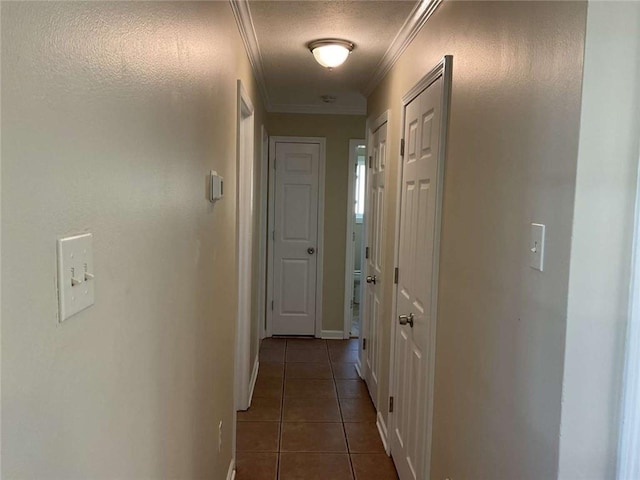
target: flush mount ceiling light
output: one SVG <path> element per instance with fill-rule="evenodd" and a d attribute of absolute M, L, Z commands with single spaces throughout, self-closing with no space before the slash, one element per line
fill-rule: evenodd
<path fill-rule="evenodd" d="M 309 43 L 308 46 L 314 57 L 317 62 L 330 70 L 344 63 L 348 56 L 354 48 L 354 44 L 345 40 L 335 39 L 321 39 Z"/>

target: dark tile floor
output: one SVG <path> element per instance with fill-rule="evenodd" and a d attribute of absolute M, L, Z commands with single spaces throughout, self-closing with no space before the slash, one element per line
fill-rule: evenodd
<path fill-rule="evenodd" d="M 398 480 L 392 460 L 386 455 L 375 424 L 375 411 L 364 382 L 358 377 L 355 367 L 357 356 L 357 340 L 281 339 L 264 339 L 260 353 L 260 366 L 251 408 L 247 411 L 238 413 L 237 437 L 237 480 Z"/>

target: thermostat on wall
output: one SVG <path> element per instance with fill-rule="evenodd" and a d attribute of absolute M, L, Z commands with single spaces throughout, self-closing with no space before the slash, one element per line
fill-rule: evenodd
<path fill-rule="evenodd" d="M 223 177 L 219 176 L 216 171 L 211 171 L 210 176 L 210 201 L 213 203 L 223 198 L 224 190 L 224 182 Z"/>

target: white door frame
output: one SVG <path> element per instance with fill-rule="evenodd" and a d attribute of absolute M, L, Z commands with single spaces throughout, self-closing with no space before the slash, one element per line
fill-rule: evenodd
<path fill-rule="evenodd" d="M 433 391 L 435 372 L 435 357 L 436 341 L 438 285 L 443 192 L 444 186 L 444 168 L 447 146 L 446 140 L 447 136 L 452 74 L 452 56 L 447 55 L 403 96 L 401 106 L 401 122 L 400 139 L 404 138 L 406 114 L 406 109 L 409 103 L 413 100 L 438 78 L 443 77 L 443 96 L 440 139 L 440 149 L 438 157 L 438 177 L 433 259 L 433 283 L 431 316 L 434 327 L 430 330 L 427 386 L 428 390 L 427 399 L 427 418 L 425 442 L 425 472 L 430 472 L 433 411 Z M 395 344 L 397 325 L 397 283 L 392 296 L 392 309 L 390 345 L 389 396 L 396 397 L 394 376 L 395 364 Z M 397 267 L 399 263 L 402 182 L 403 160 L 399 156 L 398 166 L 396 223 L 395 227 L 394 266 Z M 395 419 L 393 413 L 388 414 L 388 431 L 393 432 Z M 387 441 L 387 453 L 391 453 L 391 442 Z"/>
<path fill-rule="evenodd" d="M 263 124 L 261 127 L 261 136 L 260 193 L 259 212 L 260 218 L 259 241 L 259 276 L 257 297 L 258 315 L 258 345 L 262 339 L 266 337 L 266 303 L 267 281 L 267 228 L 268 206 L 269 159 L 268 155 L 269 147 L 269 137 L 266 129 Z"/>
<path fill-rule="evenodd" d="M 357 158 L 356 149 L 358 145 L 366 145 L 365 139 L 349 139 L 349 146 L 348 199 L 347 212 L 345 254 L 345 288 L 344 319 L 343 338 L 346 339 L 350 338 L 351 327 L 353 315 L 351 301 L 353 294 L 353 270 L 355 259 L 355 251 L 353 238 L 355 234 L 355 204 L 354 200 L 355 192 L 355 168 L 357 165 Z"/>
<path fill-rule="evenodd" d="M 268 196 L 267 261 L 267 321 L 266 336 L 272 336 L 272 329 L 273 313 L 272 309 L 273 301 L 273 247 L 275 211 L 275 165 L 276 143 L 307 143 L 318 144 L 320 148 L 319 163 L 318 208 L 318 222 L 317 226 L 318 240 L 316 251 L 317 257 L 316 280 L 315 325 L 315 337 L 320 338 L 322 334 L 322 295 L 324 239 L 324 207 L 325 185 L 326 138 L 320 137 L 269 136 L 269 192 Z"/>
<path fill-rule="evenodd" d="M 365 305 L 361 302 L 361 323 L 360 327 L 361 333 L 358 342 L 359 349 L 356 367 L 361 378 L 364 379 L 368 378 L 367 363 L 364 358 L 363 341 L 367 332 L 369 327 L 368 320 L 365 315 Z M 387 110 L 377 117 L 370 116 L 366 121 L 366 134 L 365 143 L 367 151 L 367 156 L 366 161 L 369 161 L 370 154 L 373 150 L 371 143 L 374 132 L 379 129 L 382 125 L 389 122 L 391 117 L 391 110 Z M 363 248 L 367 247 L 369 242 L 368 227 L 369 212 L 371 207 L 368 201 L 368 195 L 365 198 L 365 211 L 362 228 L 363 230 Z M 368 193 L 368 189 L 370 178 L 369 169 L 367 164 L 365 180 L 365 189 Z M 363 273 L 365 266 L 363 262 Z M 376 405 L 380 405 L 378 401 Z"/>
<path fill-rule="evenodd" d="M 237 147 L 237 207 L 236 218 L 238 241 L 237 250 L 238 286 L 237 321 L 235 371 L 235 410 L 246 410 L 250 404 L 250 340 L 252 284 L 252 251 L 253 195 L 254 133 L 254 109 L 249 96 L 242 83 L 239 79 L 237 85 L 237 129 L 236 133 Z"/>
<path fill-rule="evenodd" d="M 640 443 L 640 413 L 638 409 L 640 402 L 640 175 L 637 182 L 634 233 L 633 238 L 629 309 L 626 344 L 625 363 L 623 381 L 623 396 L 621 414 L 617 477 L 620 480 L 629 480 L 640 476 L 640 457 L 638 450 Z"/>

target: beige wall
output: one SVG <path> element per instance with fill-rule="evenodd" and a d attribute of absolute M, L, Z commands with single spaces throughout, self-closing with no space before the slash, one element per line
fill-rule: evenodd
<path fill-rule="evenodd" d="M 620 418 L 621 382 L 629 302 L 629 287 L 638 166 L 640 121 L 640 2 L 590 2 L 588 9 L 581 122 L 571 260 L 563 400 L 559 477 L 566 480 L 615 479 Z M 612 64 L 616 68 L 603 68 Z"/>
<path fill-rule="evenodd" d="M 2 478 L 182 478 L 225 478 L 232 453 L 234 314 L 236 310 L 236 78 L 241 75 L 259 110 L 261 106 L 228 2 L 108 2 L 19 2 L 2 4 L 2 284 Z M 57 323 L 55 245 L 58 236 L 87 230 L 94 234 L 96 305 L 61 324 Z M 211 207 L 206 198 L 206 175 L 213 168 L 226 178 L 225 199 Z M 223 420 L 223 444 L 218 453 L 218 422 Z"/>
<path fill-rule="evenodd" d="M 586 4 L 569 2 L 474 2 L 452 1 L 443 3 L 368 100 L 368 114 L 374 118 L 390 108 L 389 152 L 399 152 L 401 97 L 446 54 L 453 54 L 453 88 L 445 175 L 436 362 L 436 381 L 431 478 L 473 479 L 484 478 L 552 479 L 557 476 L 560 414 L 572 220 L 578 137 Z M 398 157 L 391 154 L 388 182 L 389 192 L 386 219 L 386 265 L 393 265 Z M 529 223 L 540 222 L 547 224 L 546 270 L 542 275 L 528 266 Z M 388 359 L 391 321 L 392 268 L 386 270 L 382 359 Z M 381 400 L 388 395 L 388 361 L 380 371 Z"/>
<path fill-rule="evenodd" d="M 323 285 L 323 311 L 322 330 L 343 330 L 345 282 L 345 243 L 346 239 L 349 148 L 349 140 L 363 138 L 365 130 L 365 116 L 288 114 L 268 113 L 269 135 L 274 136 L 305 136 L 326 138 L 326 158 L 324 238 Z"/>

